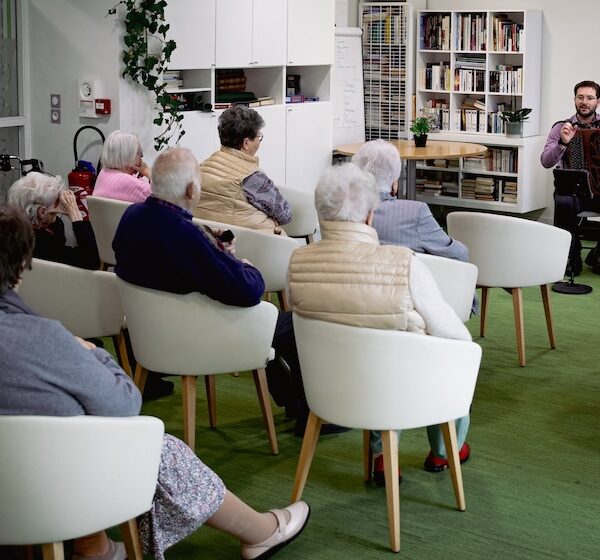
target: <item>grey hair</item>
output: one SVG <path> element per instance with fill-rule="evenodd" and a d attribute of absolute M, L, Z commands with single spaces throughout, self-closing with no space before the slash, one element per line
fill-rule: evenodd
<path fill-rule="evenodd" d="M 185 198 L 186 188 L 190 183 L 194 183 L 199 190 L 201 187 L 201 182 L 198 162 L 193 154 L 189 149 L 181 147 L 172 147 L 160 153 L 153 163 L 152 170 L 152 191 L 157 197 L 179 205 Z"/>
<path fill-rule="evenodd" d="M 141 148 L 140 142 L 135 134 L 121 130 L 115 130 L 108 135 L 104 144 L 101 157 L 102 166 L 106 168 L 124 171 L 135 165 L 136 159 L 138 152 Z"/>
<path fill-rule="evenodd" d="M 369 173 L 360 169 L 357 165 L 349 162 L 329 168 L 321 177 L 315 190 L 315 204 L 320 221 L 328 221 L 355 222 L 360 223 L 365 221 L 370 211 L 375 209 L 379 204 L 379 197 L 374 177 Z"/>
<path fill-rule="evenodd" d="M 377 139 L 365 143 L 350 160 L 362 169 L 372 174 L 375 178 L 378 190 L 385 193 L 389 193 L 393 182 L 399 178 L 402 165 L 398 150 L 394 145 L 387 141 L 382 139 Z"/>
<path fill-rule="evenodd" d="M 25 176 L 13 183 L 9 189 L 8 194 L 8 202 L 17 206 L 22 209 L 32 224 L 38 225 L 38 209 L 41 207 L 49 208 L 55 203 L 60 193 L 65 187 L 60 176 L 52 176 L 37 172 L 30 172 Z"/>

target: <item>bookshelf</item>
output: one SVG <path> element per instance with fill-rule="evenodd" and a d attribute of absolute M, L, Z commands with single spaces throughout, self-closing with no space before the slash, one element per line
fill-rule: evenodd
<path fill-rule="evenodd" d="M 498 117 L 498 112 L 529 107 L 535 108 L 524 125 L 523 136 L 539 135 L 539 109 L 540 104 L 542 19 L 540 10 L 486 11 L 424 11 L 418 12 L 418 23 L 416 69 L 417 76 L 416 99 L 416 111 L 435 116 L 442 131 L 490 134 L 504 134 L 504 123 Z"/>
<path fill-rule="evenodd" d="M 530 212 L 546 206 L 546 184 L 543 169 L 538 160 L 545 142 L 545 137 L 533 136 L 514 139 L 498 135 L 492 140 L 483 142 L 480 134 L 459 133 L 442 135 L 444 140 L 482 143 L 489 148 L 485 156 L 453 160 L 417 161 L 417 199 L 429 204 L 433 204 L 519 214 Z"/>
<path fill-rule="evenodd" d="M 380 138 L 388 139 L 407 138 L 412 114 L 413 70 L 414 51 L 413 46 L 413 13 L 411 4 L 393 2 L 361 2 L 359 8 L 359 20 L 363 31 L 362 44 L 365 116 L 365 140 Z"/>
<path fill-rule="evenodd" d="M 546 138 L 539 136 L 539 118 L 541 75 L 542 13 L 538 10 L 422 10 L 417 15 L 416 90 L 416 113 L 432 115 L 437 121 L 441 132 L 429 138 L 434 139 L 474 142 L 488 146 L 488 155 L 483 158 L 459 160 L 451 163 L 423 162 L 417 165 L 418 199 L 427 203 L 520 214 L 543 208 L 546 204 L 545 182 L 538 159 Z M 525 107 L 533 108 L 530 118 L 524 122 L 522 139 L 507 137 L 499 113 L 503 110 L 516 110 Z"/>
<path fill-rule="evenodd" d="M 179 144 L 191 149 L 201 162 L 220 146 L 216 123 L 226 104 L 222 99 L 224 85 L 240 84 L 242 91 L 251 92 L 258 98 L 269 98 L 268 105 L 251 105 L 265 118 L 264 139 L 258 154 L 261 167 L 276 184 L 299 190 L 312 192 L 320 175 L 331 160 L 332 141 L 331 70 L 334 60 L 335 0 L 214 0 L 177 0 L 166 7 L 166 18 L 177 46 L 169 70 L 178 71 L 179 82 L 170 91 L 177 95 L 194 94 L 204 105 L 211 104 L 212 111 L 189 110 L 184 113 L 183 125 L 186 132 Z M 295 76 L 306 102 L 288 103 L 287 86 L 288 76 Z"/>

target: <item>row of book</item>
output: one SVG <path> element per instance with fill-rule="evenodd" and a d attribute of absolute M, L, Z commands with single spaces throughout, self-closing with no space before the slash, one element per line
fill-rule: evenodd
<path fill-rule="evenodd" d="M 489 72 L 489 91 L 508 94 L 522 94 L 522 78 L 523 74 L 522 67 L 508 67 L 505 69 L 494 70 Z"/>
<path fill-rule="evenodd" d="M 486 51 L 487 35 L 486 31 L 487 17 L 485 13 L 462 13 L 456 15 L 456 20 L 457 32 L 455 36 L 455 49 L 466 51 Z"/>
<path fill-rule="evenodd" d="M 492 45 L 494 51 L 520 52 L 524 34 L 523 24 L 513 22 L 506 15 L 502 14 L 492 18 Z"/>
<path fill-rule="evenodd" d="M 417 178 L 416 183 L 417 192 L 429 196 L 446 196 L 465 199 L 492 202 L 502 201 L 506 203 L 517 204 L 518 194 L 517 183 L 500 178 L 478 176 L 474 177 L 463 178 L 459 185 L 457 181 L 445 180 L 433 177 L 421 177 Z"/>
<path fill-rule="evenodd" d="M 427 63 L 425 67 L 419 69 L 418 83 L 420 89 L 424 89 L 438 91 L 450 91 L 451 87 L 451 73 L 449 64 L 442 62 L 438 63 Z"/>
<path fill-rule="evenodd" d="M 421 16 L 419 45 L 422 50 L 450 50 L 450 14 L 426 14 Z"/>
<path fill-rule="evenodd" d="M 403 16 L 398 13 L 380 12 L 375 11 L 370 13 L 363 14 L 363 43 L 370 44 L 400 45 L 406 43 L 407 31 Z"/>

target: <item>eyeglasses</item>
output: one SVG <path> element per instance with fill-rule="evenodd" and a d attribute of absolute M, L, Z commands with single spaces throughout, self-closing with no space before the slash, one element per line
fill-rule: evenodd
<path fill-rule="evenodd" d="M 261 132 L 258 136 L 259 140 L 259 142 L 262 142 L 264 136 Z"/>
<path fill-rule="evenodd" d="M 598 98 L 595 96 L 590 96 L 592 95 L 586 96 L 582 95 L 578 95 L 574 97 L 577 102 L 584 102 L 582 101 L 592 102 Z"/>

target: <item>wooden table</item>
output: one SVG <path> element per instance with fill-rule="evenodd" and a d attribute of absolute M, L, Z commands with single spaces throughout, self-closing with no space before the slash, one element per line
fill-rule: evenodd
<path fill-rule="evenodd" d="M 407 161 L 407 172 L 406 181 L 407 189 L 406 198 L 412 200 L 416 199 L 416 164 L 417 160 L 431 159 L 448 159 L 479 155 L 483 154 L 487 151 L 487 147 L 482 145 L 462 142 L 440 141 L 428 139 L 426 147 L 415 147 L 414 141 L 410 140 L 391 140 L 389 141 L 397 147 L 401 158 Z M 364 143 L 353 143 L 339 146 L 335 148 L 336 152 L 346 156 L 353 156 Z"/>

